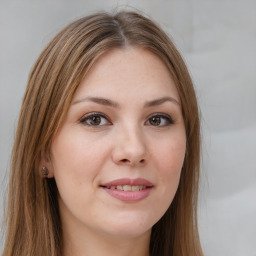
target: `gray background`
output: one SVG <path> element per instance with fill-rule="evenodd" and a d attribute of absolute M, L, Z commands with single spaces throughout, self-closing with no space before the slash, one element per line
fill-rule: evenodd
<path fill-rule="evenodd" d="M 21 102 L 25 88 L 29 71 L 39 54 L 50 39 L 65 25 L 77 18 L 90 13 L 94 11 L 120 9 L 128 6 L 138 8 L 151 16 L 171 35 L 186 61 L 194 81 L 202 113 L 203 137 L 202 176 L 200 191 L 199 224 L 202 243 L 206 256 L 256 256 L 256 74 L 256 0 L 171 0 L 109 1 L 105 0 L 41 1 L 34 0 L 28 1 L 0 1 L 0 155 L 0 164 L 1 188 L 0 197 L 1 209 L 5 189 L 7 181 L 10 152 Z"/>

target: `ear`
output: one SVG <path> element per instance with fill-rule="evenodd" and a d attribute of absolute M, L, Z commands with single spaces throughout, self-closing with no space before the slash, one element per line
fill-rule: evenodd
<path fill-rule="evenodd" d="M 41 176 L 45 178 L 53 178 L 54 176 L 54 171 L 52 170 L 54 170 L 52 162 L 50 157 L 49 154 L 43 153 L 42 152 L 39 166 L 39 171 Z"/>

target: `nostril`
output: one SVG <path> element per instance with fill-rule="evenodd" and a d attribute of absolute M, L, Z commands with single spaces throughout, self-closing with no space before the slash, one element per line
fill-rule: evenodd
<path fill-rule="evenodd" d="M 144 159 L 142 159 L 138 161 L 126 159 L 122 159 L 118 162 L 120 163 L 132 165 L 136 165 L 136 161 L 138 164 L 145 164 L 146 160 Z"/>

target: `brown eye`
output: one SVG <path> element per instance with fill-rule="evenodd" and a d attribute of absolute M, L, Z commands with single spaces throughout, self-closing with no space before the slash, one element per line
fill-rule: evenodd
<path fill-rule="evenodd" d="M 159 116 L 155 116 L 149 119 L 149 123 L 154 126 L 159 126 L 161 123 L 161 118 Z"/>
<path fill-rule="evenodd" d="M 112 124 L 108 121 L 107 116 L 106 118 L 103 114 L 91 113 L 93 114 L 89 114 L 84 117 L 80 120 L 80 122 L 88 126 L 94 127 L 93 126 L 97 127 L 98 126 L 102 126 Z"/>
<path fill-rule="evenodd" d="M 173 119 L 168 115 L 164 114 L 156 114 L 152 116 L 151 116 L 146 123 L 148 125 L 158 127 L 162 127 L 170 125 L 174 123 Z"/>

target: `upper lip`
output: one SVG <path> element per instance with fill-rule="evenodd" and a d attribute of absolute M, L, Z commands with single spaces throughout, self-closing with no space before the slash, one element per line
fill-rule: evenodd
<path fill-rule="evenodd" d="M 131 178 L 123 178 L 121 179 L 117 179 L 100 185 L 104 187 L 118 186 L 129 185 L 134 186 L 138 186 L 140 185 L 148 187 L 152 187 L 154 185 L 151 182 L 143 178 L 129 179 Z"/>

